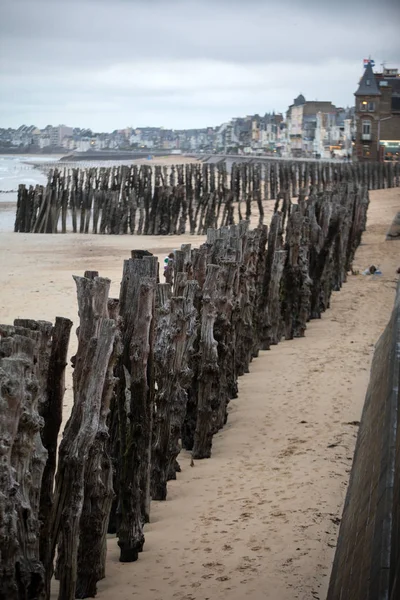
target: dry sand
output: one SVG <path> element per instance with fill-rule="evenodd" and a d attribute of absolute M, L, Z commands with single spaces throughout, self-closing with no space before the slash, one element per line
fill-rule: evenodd
<path fill-rule="evenodd" d="M 239 398 L 231 402 L 228 424 L 214 439 L 212 459 L 190 464 L 189 454 L 179 456 L 183 470 L 177 482 L 170 482 L 168 501 L 152 503 L 152 523 L 146 527 L 145 550 L 136 564 L 119 564 L 116 540 L 110 538 L 106 579 L 99 584 L 98 600 L 226 600 L 281 600 L 325 598 L 340 516 L 350 469 L 356 434 L 369 376 L 373 347 L 387 322 L 393 304 L 397 268 L 400 263 L 400 245 L 397 241 L 385 242 L 385 233 L 400 204 L 400 193 L 399 189 L 371 193 L 368 227 L 356 256 L 354 267 L 363 270 L 372 263 L 381 266 L 383 277 L 350 276 L 342 291 L 333 295 L 331 309 L 318 321 L 310 322 L 305 338 L 279 344 L 269 352 L 264 352 L 251 364 L 251 372 L 240 379 Z M 0 322 L 11 323 L 16 316 L 53 320 L 57 314 L 69 317 L 77 324 L 75 290 L 71 275 L 93 268 L 113 280 L 112 294 L 117 296 L 123 261 L 133 247 L 150 249 L 160 257 L 186 241 L 197 245 L 202 238 L 35 235 L 4 233 L 0 235 Z M 71 404 L 71 384 L 69 379 L 64 409 L 66 416 Z M 76 349 L 76 339 L 73 333 L 70 354 Z"/>
<path fill-rule="evenodd" d="M 98 167 L 107 167 L 123 165 L 144 165 L 153 166 L 157 165 L 162 166 L 167 166 L 196 163 L 200 162 L 198 159 L 180 154 L 162 156 L 152 156 L 149 150 L 149 154 L 153 157 L 150 160 L 142 157 L 137 159 L 118 159 L 118 157 L 112 160 L 108 160 L 94 159 L 74 161 L 73 158 L 61 162 L 59 166 L 62 168 L 73 166 L 77 168 Z M 52 162 L 47 166 L 53 167 Z"/>

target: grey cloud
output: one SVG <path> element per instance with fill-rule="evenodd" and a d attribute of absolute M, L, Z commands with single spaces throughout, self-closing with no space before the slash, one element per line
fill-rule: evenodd
<path fill-rule="evenodd" d="M 398 29 L 400 5 L 396 0 L 385 0 L 379 4 L 368 0 L 336 0 L 335 4 L 306 0 L 180 0 L 0 0 L 0 93 L 1 125 L 30 118 L 42 126 L 43 114 L 64 115 L 63 121 L 79 125 L 74 119 L 90 118 L 101 126 L 102 115 L 70 110 L 69 106 L 104 106 L 103 129 L 109 129 L 146 118 L 154 118 L 154 122 L 179 125 L 181 113 L 188 119 L 193 106 L 193 125 L 219 122 L 236 114 L 285 108 L 300 90 L 307 96 L 323 96 L 340 104 L 349 103 L 362 70 L 362 59 L 371 54 L 377 61 L 399 62 L 400 52 Z M 167 79 L 170 72 L 176 78 L 177 64 L 182 66 L 182 75 L 174 90 Z M 226 102 L 224 111 L 219 102 Z M 114 90 L 107 79 L 112 78 Z M 194 79 L 198 72 L 197 88 Z"/>
<path fill-rule="evenodd" d="M 329 10 L 324 3 L 319 9 L 314 0 L 303 2 L 269 2 L 253 0 L 242 2 L 198 0 L 191 2 L 163 2 L 115 0 L 111 2 L 87 0 L 80 2 L 60 0 L 53 2 L 46 0 L 3 0 L 5 17 L 0 21 L 0 32 L 3 43 L 18 59 L 37 60 L 42 59 L 44 63 L 72 64 L 77 60 L 89 66 L 101 62 L 106 65 L 122 59 L 134 60 L 153 58 L 210 58 L 240 62 L 300 61 L 309 60 L 320 61 L 334 53 L 336 57 L 344 58 L 355 53 L 362 42 L 392 34 L 394 40 L 397 24 L 393 18 L 396 11 L 400 16 L 400 9 L 390 2 L 373 6 L 365 2 L 336 3 Z M 381 18 L 386 12 L 387 19 Z"/>

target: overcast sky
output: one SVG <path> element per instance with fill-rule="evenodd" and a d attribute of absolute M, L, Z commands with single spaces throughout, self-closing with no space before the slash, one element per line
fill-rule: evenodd
<path fill-rule="evenodd" d="M 201 127 L 219 124 L 235 116 L 285 110 L 301 91 L 307 99 L 330 100 L 338 106 L 352 105 L 358 81 L 363 71 L 363 59 L 371 55 L 379 68 L 382 61 L 387 61 L 387 66 L 400 66 L 400 0 L 161 0 L 0 0 L 0 127 L 16 127 L 23 123 L 41 127 L 63 123 L 70 126 L 89 127 L 96 131 L 110 131 L 128 126 L 161 126 L 175 128 Z"/>

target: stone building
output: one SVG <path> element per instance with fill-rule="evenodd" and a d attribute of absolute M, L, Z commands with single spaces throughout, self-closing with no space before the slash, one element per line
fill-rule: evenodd
<path fill-rule="evenodd" d="M 316 128 L 317 128 L 317 115 L 319 112 L 336 114 L 336 107 L 329 101 L 307 101 L 301 93 L 289 107 L 286 117 L 288 141 L 290 152 L 292 156 L 312 156 L 313 152 Z"/>
<path fill-rule="evenodd" d="M 360 161 L 373 161 L 389 159 L 400 160 L 400 77 L 397 69 L 383 69 L 382 73 L 374 73 L 369 61 L 355 93 L 356 105 L 356 129 L 354 158 Z"/>

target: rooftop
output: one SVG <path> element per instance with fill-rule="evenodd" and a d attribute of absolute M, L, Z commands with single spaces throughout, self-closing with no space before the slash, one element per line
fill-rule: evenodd
<path fill-rule="evenodd" d="M 372 68 L 370 61 L 366 67 L 363 75 L 360 81 L 358 89 L 355 93 L 355 96 L 366 96 L 364 95 L 373 96 L 380 96 L 381 94 L 374 74 Z"/>

